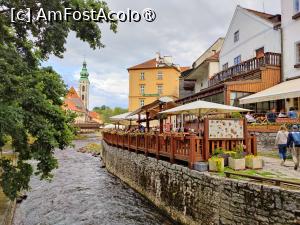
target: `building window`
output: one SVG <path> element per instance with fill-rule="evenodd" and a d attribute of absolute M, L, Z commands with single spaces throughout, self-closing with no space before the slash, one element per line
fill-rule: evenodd
<path fill-rule="evenodd" d="M 145 93 L 145 85 L 143 84 L 141 85 L 140 86 L 140 91 L 141 95 L 144 95 Z"/>
<path fill-rule="evenodd" d="M 241 55 L 240 55 L 234 58 L 234 65 L 240 64 L 241 62 Z"/>
<path fill-rule="evenodd" d="M 84 95 L 82 95 L 82 99 L 84 102 Z"/>
<path fill-rule="evenodd" d="M 235 43 L 239 41 L 239 30 L 235 32 L 234 35 L 234 43 Z"/>
<path fill-rule="evenodd" d="M 164 94 L 163 93 L 163 85 L 157 85 L 157 93 L 160 95 Z"/>
<path fill-rule="evenodd" d="M 144 99 L 140 99 L 140 107 L 144 106 L 145 104 Z"/>
<path fill-rule="evenodd" d="M 294 10 L 295 14 L 300 12 L 300 0 L 294 0 Z"/>
<path fill-rule="evenodd" d="M 242 92 L 231 92 L 230 95 L 230 105 L 233 106 L 239 106 L 239 99 L 240 99 L 251 94 L 252 93 Z"/>
<path fill-rule="evenodd" d="M 162 80 L 163 78 L 163 74 L 160 70 L 157 74 L 157 78 L 158 80 Z"/>
<path fill-rule="evenodd" d="M 296 44 L 296 64 L 300 64 L 300 42 L 299 42 L 297 43 Z"/>
<path fill-rule="evenodd" d="M 140 74 L 140 80 L 145 80 L 145 74 L 146 73 L 142 72 Z"/>
<path fill-rule="evenodd" d="M 82 92 L 86 91 L 85 90 L 85 86 L 82 86 Z"/>
<path fill-rule="evenodd" d="M 226 64 L 223 64 L 222 69 L 224 70 L 228 69 L 228 63 L 224 63 Z"/>

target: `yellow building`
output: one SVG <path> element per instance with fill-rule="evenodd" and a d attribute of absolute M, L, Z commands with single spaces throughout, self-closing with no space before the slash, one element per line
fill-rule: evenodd
<path fill-rule="evenodd" d="M 131 112 L 139 108 L 144 105 L 148 104 L 156 100 L 160 97 L 168 96 L 176 100 L 179 96 L 179 77 L 181 73 L 189 67 L 180 67 L 172 63 L 172 57 L 168 56 L 162 57 L 157 53 L 155 58 L 129 68 L 128 67 L 129 77 L 129 111 Z"/>

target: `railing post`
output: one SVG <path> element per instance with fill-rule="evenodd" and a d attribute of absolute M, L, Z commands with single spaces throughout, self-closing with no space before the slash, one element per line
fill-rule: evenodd
<path fill-rule="evenodd" d="M 157 133 L 156 138 L 156 158 L 159 159 L 159 155 L 160 145 L 159 135 Z"/>
<path fill-rule="evenodd" d="M 174 146 L 175 148 L 173 141 L 174 143 L 174 138 L 172 134 L 171 133 L 170 140 L 170 162 L 173 163 L 175 162 L 174 157 L 174 152 L 175 154 L 174 150 Z"/>
<path fill-rule="evenodd" d="M 202 156 L 205 162 L 206 161 L 207 161 L 209 157 L 209 119 L 207 118 L 205 118 L 204 123 L 204 132 L 203 143 L 204 149 L 203 153 L 204 153 Z"/>
<path fill-rule="evenodd" d="M 148 156 L 148 135 L 145 134 L 144 137 L 144 151 L 146 156 Z"/>
<path fill-rule="evenodd" d="M 132 135 L 128 134 L 128 152 L 130 149 L 131 140 L 130 142 L 131 139 L 131 136 Z"/>
<path fill-rule="evenodd" d="M 192 136 L 190 138 L 190 145 L 189 160 L 189 168 L 192 169 L 193 169 L 195 163 L 195 159 L 196 145 L 195 138 L 196 137 Z"/>
<path fill-rule="evenodd" d="M 135 148 L 136 146 L 135 151 L 137 154 L 138 150 L 138 139 L 139 135 L 136 135 L 136 143 L 135 143 L 136 145 Z"/>

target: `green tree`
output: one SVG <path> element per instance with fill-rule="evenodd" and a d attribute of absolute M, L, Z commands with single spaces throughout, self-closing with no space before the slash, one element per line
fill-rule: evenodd
<path fill-rule="evenodd" d="M 112 121 L 110 119 L 111 116 L 117 115 L 128 112 L 128 109 L 125 109 L 120 107 L 116 107 L 113 109 L 110 108 L 110 107 L 103 105 L 100 107 L 96 107 L 92 110 L 98 113 L 101 117 L 102 121 L 105 123 L 111 123 Z"/>
<path fill-rule="evenodd" d="M 36 18 L 37 13 L 42 7 L 46 13 L 50 10 L 63 11 L 67 7 L 81 11 L 92 8 L 96 10 L 103 8 L 106 14 L 110 11 L 105 2 L 94 0 L 60 0 L 44 1 L 30 0 L 26 1 L 20 0 L 0 0 L 0 109 L 0 151 L 9 138 L 11 139 L 13 148 L 18 154 L 18 161 L 16 166 L 10 160 L 0 159 L 1 173 L 1 185 L 5 194 L 12 199 L 16 197 L 19 191 L 29 188 L 28 184 L 31 176 L 34 172 L 30 164 L 25 160 L 33 159 L 38 160 L 36 174 L 41 175 L 41 179 L 48 179 L 52 177 L 51 171 L 57 167 L 57 161 L 54 157 L 54 148 L 63 149 L 70 144 L 73 134 L 72 122 L 75 116 L 62 110 L 63 98 L 67 92 L 65 84 L 59 75 L 51 68 L 40 68 L 40 62 L 47 59 L 52 54 L 61 58 L 65 50 L 64 45 L 69 32 L 73 30 L 78 38 L 89 43 L 92 49 L 104 47 L 101 41 L 101 32 L 98 24 L 92 21 L 78 22 L 72 20 L 61 22 L 38 21 L 33 19 L 32 23 L 21 22 L 11 23 L 11 8 L 18 10 L 24 10 L 31 7 L 32 18 Z M 112 31 L 116 31 L 116 21 L 108 21 Z M 102 23 L 106 21 L 98 21 Z"/>

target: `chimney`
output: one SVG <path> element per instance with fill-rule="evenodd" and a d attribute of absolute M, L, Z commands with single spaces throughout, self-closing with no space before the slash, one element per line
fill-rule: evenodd
<path fill-rule="evenodd" d="M 156 52 L 155 57 L 156 55 L 156 62 L 159 62 L 160 56 L 160 52 Z"/>

